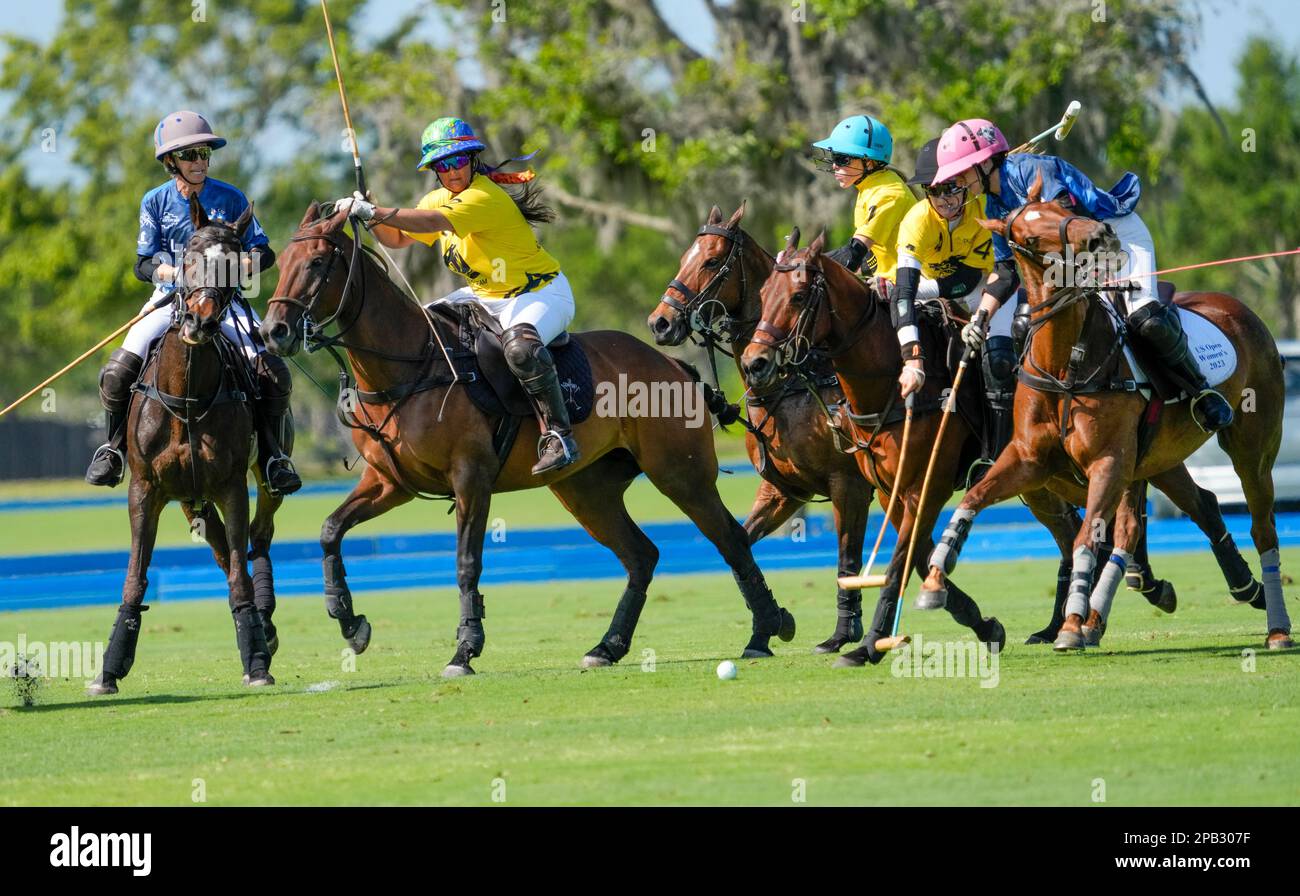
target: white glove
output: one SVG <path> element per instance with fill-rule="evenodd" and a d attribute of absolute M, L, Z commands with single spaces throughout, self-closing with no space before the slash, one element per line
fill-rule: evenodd
<path fill-rule="evenodd" d="M 341 211 L 350 216 L 354 215 L 364 222 L 368 222 L 374 217 L 376 206 L 364 198 L 358 191 L 353 196 L 340 199 L 335 202 L 335 214 Z"/>
<path fill-rule="evenodd" d="M 899 377 L 900 393 L 905 398 L 922 389 L 926 377 L 923 369 L 905 364 Z"/>
<path fill-rule="evenodd" d="M 975 316 L 961 331 L 961 340 L 969 347 L 974 350 L 979 350 L 985 341 L 986 314 L 982 309 Z"/>

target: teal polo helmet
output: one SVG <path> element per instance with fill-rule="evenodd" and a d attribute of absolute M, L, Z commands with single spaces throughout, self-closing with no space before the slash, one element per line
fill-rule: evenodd
<path fill-rule="evenodd" d="M 812 145 L 830 154 L 840 154 L 858 158 L 869 159 L 887 164 L 892 160 L 893 139 L 889 129 L 880 121 L 870 116 L 856 115 L 845 119 L 838 123 L 828 137 Z"/>

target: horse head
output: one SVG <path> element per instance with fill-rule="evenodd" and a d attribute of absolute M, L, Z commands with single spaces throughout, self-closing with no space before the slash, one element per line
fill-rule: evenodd
<path fill-rule="evenodd" d="M 339 315 L 351 265 L 353 242 L 343 231 L 348 215 L 313 201 L 308 208 L 296 232 L 278 258 L 279 278 L 259 331 L 268 348 L 275 355 L 291 356 L 300 349 L 303 336 L 320 330 Z"/>
<path fill-rule="evenodd" d="M 195 195 L 190 200 L 191 220 L 195 229 L 185 248 L 178 294 L 181 310 L 179 321 L 180 337 L 187 345 L 201 345 L 207 343 L 219 329 L 221 320 L 241 285 L 242 273 L 242 238 L 253 219 L 254 212 L 252 202 L 233 225 L 210 220 Z"/>
<path fill-rule="evenodd" d="M 832 334 L 832 312 L 828 291 L 828 277 L 841 275 L 854 279 L 847 271 L 835 265 L 823 266 L 821 258 L 827 240 L 823 231 L 806 249 L 798 249 L 800 234 L 796 226 L 790 235 L 771 273 L 761 288 L 761 317 L 751 341 L 742 355 L 742 366 L 747 384 L 758 390 L 767 389 L 784 370 L 802 363 L 811 348 L 826 342 Z"/>
<path fill-rule="evenodd" d="M 658 345 L 680 345 L 692 331 L 714 331 L 719 324 L 725 324 L 740 311 L 745 299 L 745 253 L 751 241 L 739 224 L 747 210 L 743 203 L 724 224 L 721 210 L 716 205 L 682 257 L 677 275 L 671 280 L 654 312 L 646 320 Z"/>

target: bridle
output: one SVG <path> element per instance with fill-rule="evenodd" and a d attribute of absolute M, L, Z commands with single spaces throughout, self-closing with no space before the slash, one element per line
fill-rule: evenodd
<path fill-rule="evenodd" d="M 719 236 L 728 241 L 728 252 L 723 262 L 706 284 L 697 292 L 675 278 L 671 279 L 660 301 L 684 316 L 691 333 L 703 336 L 706 342 L 730 342 L 740 338 L 739 328 L 756 321 L 743 321 L 731 316 L 726 307 L 717 296 L 735 266 L 739 274 L 738 295 L 743 299 L 747 290 L 745 266 L 743 262 L 745 234 L 742 229 L 706 224 L 697 232 L 696 239 L 708 235 Z M 686 299 L 685 303 L 679 301 L 668 293 L 673 289 Z"/>
<path fill-rule="evenodd" d="M 806 259 L 792 264 L 777 262 L 773 272 L 795 273 L 795 279 L 807 285 L 800 292 L 807 292 L 805 299 L 797 300 L 799 292 L 793 293 L 788 301 L 801 307 L 792 331 L 788 332 L 764 319 L 758 322 L 751 342 L 775 350 L 778 371 L 797 370 L 807 361 L 813 348 L 812 335 L 823 306 L 829 307 L 829 295 L 824 271 L 819 267 L 810 266 Z M 875 312 L 876 302 L 873 297 L 865 305 L 863 312 L 837 347 L 828 346 L 825 353 L 832 359 L 850 349 Z"/>

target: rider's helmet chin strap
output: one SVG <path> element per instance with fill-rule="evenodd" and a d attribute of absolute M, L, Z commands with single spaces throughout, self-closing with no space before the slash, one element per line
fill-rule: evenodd
<path fill-rule="evenodd" d="M 875 168 L 870 167 L 874 161 L 863 157 L 863 174 L 854 182 L 854 186 L 856 186 L 863 182 L 866 178 L 880 170 L 880 167 L 884 167 L 883 165 Z"/>

